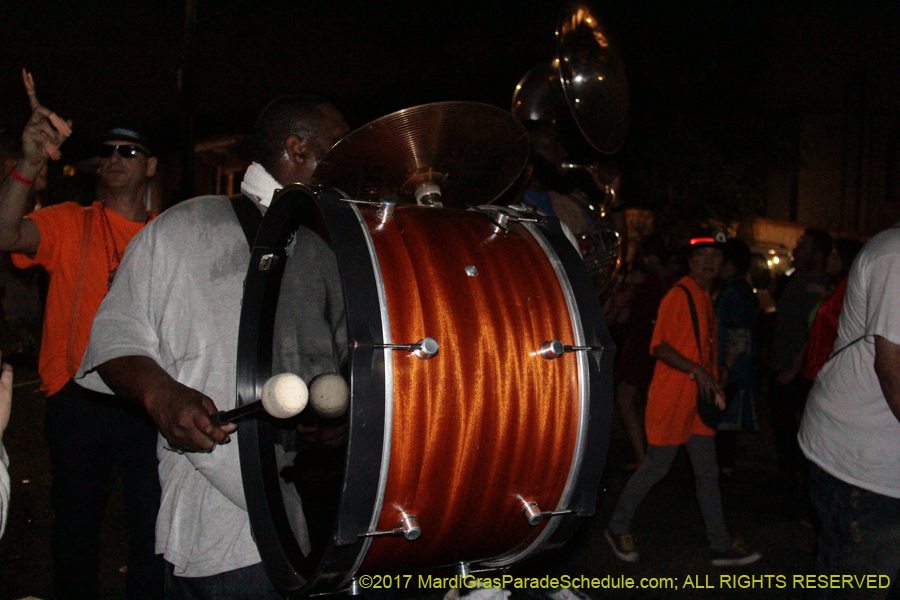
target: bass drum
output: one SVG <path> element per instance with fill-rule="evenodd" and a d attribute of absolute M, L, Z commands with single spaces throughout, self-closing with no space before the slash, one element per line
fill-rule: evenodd
<path fill-rule="evenodd" d="M 272 581 L 289 597 L 354 588 L 360 574 L 415 573 L 455 574 L 472 569 L 501 569 L 566 541 L 582 518 L 593 514 L 609 437 L 614 351 L 588 271 L 555 220 L 491 206 L 468 210 L 349 200 L 336 191 L 295 185 L 280 191 L 266 215 L 254 246 L 243 299 L 237 365 L 239 406 L 256 400 L 267 377 L 288 370 L 307 380 L 321 372 L 340 371 L 350 385 L 349 412 L 339 419 L 316 419 L 309 408 L 295 420 L 281 421 L 266 417 L 239 422 L 238 436 L 245 494 L 255 540 Z"/>

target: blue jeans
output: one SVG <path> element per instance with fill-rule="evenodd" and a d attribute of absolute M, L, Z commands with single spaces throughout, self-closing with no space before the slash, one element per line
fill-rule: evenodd
<path fill-rule="evenodd" d="M 122 479 L 129 538 L 128 572 L 125 589 L 129 600 L 154 600 L 162 598 L 164 570 L 162 557 L 155 554 L 155 526 L 161 495 L 156 454 L 157 429 L 142 408 L 124 399 L 87 390 L 71 381 L 58 392 L 47 398 L 45 421 L 45 437 L 49 447 L 52 471 L 51 502 L 54 512 L 51 539 L 53 561 L 54 595 L 57 600 L 95 600 L 99 597 L 98 582 L 99 537 L 112 473 L 115 467 Z"/>
<path fill-rule="evenodd" d="M 832 476 L 813 463 L 810 473 L 809 481 L 812 500 L 822 524 L 819 540 L 819 552 L 816 564 L 817 575 L 887 575 L 892 585 L 900 570 L 900 500 L 856 487 Z M 818 589 L 816 598 L 886 598 L 888 588 L 865 589 L 867 588 Z"/>
<path fill-rule="evenodd" d="M 180 577 L 174 575 L 174 566 L 166 561 L 165 594 L 166 600 L 284 600 L 277 591 L 265 571 L 261 563 L 205 577 Z"/>

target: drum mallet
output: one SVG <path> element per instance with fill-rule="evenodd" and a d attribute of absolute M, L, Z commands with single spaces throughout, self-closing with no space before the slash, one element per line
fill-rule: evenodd
<path fill-rule="evenodd" d="M 218 427 L 236 420 L 241 417 L 254 413 L 262 409 L 271 416 L 281 419 L 291 418 L 303 411 L 307 404 L 309 396 L 309 391 L 304 381 L 298 376 L 292 373 L 284 373 L 274 376 L 267 380 L 263 386 L 260 400 L 227 411 L 223 411 L 210 415 L 210 420 L 214 426 Z"/>
<path fill-rule="evenodd" d="M 348 410 L 350 390 L 345 378 L 336 372 L 319 374 L 311 380 L 309 387 L 309 402 L 319 417 L 329 419 L 340 417 Z"/>

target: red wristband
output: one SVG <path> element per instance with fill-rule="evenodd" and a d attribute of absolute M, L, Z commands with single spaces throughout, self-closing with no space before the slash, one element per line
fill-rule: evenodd
<path fill-rule="evenodd" d="M 697 364 L 693 364 L 689 372 L 688 371 L 689 379 L 694 381 L 695 377 L 696 369 L 698 365 Z"/>
<path fill-rule="evenodd" d="M 34 179 L 29 179 L 22 175 L 16 170 L 12 169 L 10 172 L 10 176 L 11 176 L 20 183 L 29 187 L 33 185 L 35 181 Z"/>

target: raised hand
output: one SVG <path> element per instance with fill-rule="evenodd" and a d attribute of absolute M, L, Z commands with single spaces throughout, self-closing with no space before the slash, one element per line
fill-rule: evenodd
<path fill-rule="evenodd" d="M 48 158 L 55 160 L 61 158 L 59 147 L 66 138 L 72 134 L 70 123 L 65 121 L 53 112 L 43 108 L 37 99 L 33 76 L 23 68 L 22 72 L 23 80 L 33 113 L 28 125 L 31 125 L 36 114 L 40 114 L 40 118 L 47 121 L 55 131 L 50 135 L 46 132 L 42 133 L 41 145 Z"/>

